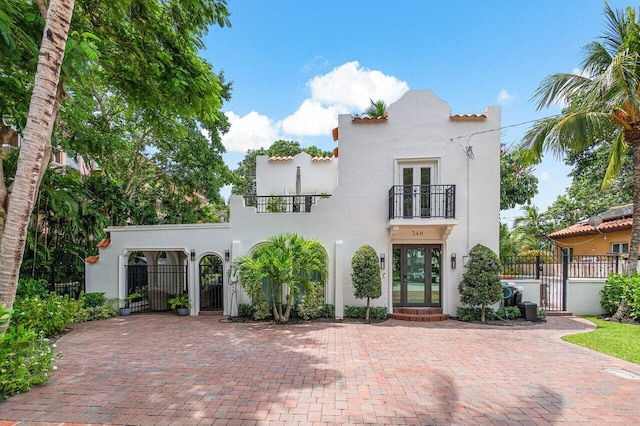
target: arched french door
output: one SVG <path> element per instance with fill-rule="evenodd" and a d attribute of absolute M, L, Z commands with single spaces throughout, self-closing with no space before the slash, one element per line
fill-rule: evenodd
<path fill-rule="evenodd" d="M 223 310 L 223 276 L 224 270 L 223 265 L 223 261 L 218 255 L 210 254 L 205 256 L 200 260 L 199 267 L 200 299 L 200 311 L 210 311 Z"/>

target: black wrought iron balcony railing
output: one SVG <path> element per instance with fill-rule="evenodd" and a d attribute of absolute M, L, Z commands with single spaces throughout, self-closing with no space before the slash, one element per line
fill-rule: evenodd
<path fill-rule="evenodd" d="M 318 199 L 330 198 L 330 195 L 324 194 L 319 195 L 286 195 L 254 196 L 244 196 L 245 206 L 252 206 L 256 208 L 257 213 L 311 213 L 312 206 L 316 204 Z"/>
<path fill-rule="evenodd" d="M 394 185 L 389 191 L 389 219 L 402 218 L 455 218 L 455 185 Z"/>

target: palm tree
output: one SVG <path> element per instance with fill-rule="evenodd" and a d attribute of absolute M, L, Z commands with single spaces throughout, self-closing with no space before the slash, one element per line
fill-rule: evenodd
<path fill-rule="evenodd" d="M 6 215 L 0 215 L 0 286 L 0 303 L 6 303 L 9 308 L 13 306 L 26 238 L 29 219 L 38 193 L 42 169 L 48 159 L 46 152 L 47 143 L 50 139 L 54 124 L 53 120 L 61 68 L 74 5 L 74 0 L 51 0 L 48 6 L 37 68 L 22 145 L 19 156 L 16 174 L 10 198 L 7 204 Z"/>
<path fill-rule="evenodd" d="M 269 287 L 270 303 L 274 318 L 278 322 L 288 322 L 292 307 L 300 295 L 302 288 L 307 290 L 317 282 L 325 283 L 327 275 L 327 256 L 323 246 L 319 241 L 311 239 L 305 239 L 295 234 L 280 234 L 257 246 L 249 255 L 236 258 L 233 265 L 234 274 L 239 274 L 239 280 L 244 289 L 251 295 L 263 291 L 263 282 L 267 279 Z M 283 314 L 283 301 L 286 301 L 286 309 Z"/>
<path fill-rule="evenodd" d="M 614 134 L 609 153 L 609 165 L 603 180 L 603 187 L 610 185 L 614 176 L 619 172 L 626 146 L 630 145 L 633 152 L 634 176 L 634 204 L 632 234 L 630 249 L 630 271 L 636 271 L 638 266 L 638 250 L 640 243 L 640 23 L 635 10 L 630 7 L 623 11 L 615 11 L 605 4 L 606 28 L 603 36 L 585 47 L 586 57 L 582 63 L 582 74 L 554 74 L 547 77 L 539 86 L 534 96 L 538 101 L 538 109 L 558 103 L 569 104 L 559 115 L 538 121 L 526 134 L 523 143 L 530 161 L 539 162 L 544 151 L 551 151 L 558 155 L 600 144 L 607 135 Z"/>
<path fill-rule="evenodd" d="M 378 118 L 385 117 L 386 113 L 387 105 L 383 100 L 379 100 L 375 102 L 370 98 L 370 106 L 363 114 L 369 117 L 374 118 Z"/>

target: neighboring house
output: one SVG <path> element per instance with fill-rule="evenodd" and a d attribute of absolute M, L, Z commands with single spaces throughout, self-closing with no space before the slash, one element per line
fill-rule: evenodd
<path fill-rule="evenodd" d="M 633 205 L 629 205 L 613 207 L 608 210 L 593 217 L 547 235 L 555 244 L 558 255 L 566 255 L 570 261 L 574 256 L 611 256 L 628 254 L 631 236 Z"/>
<path fill-rule="evenodd" d="M 137 289 L 149 299 L 146 309 L 167 309 L 163 298 L 159 304 L 156 294 L 184 291 L 190 294 L 192 316 L 206 310 L 221 310 L 227 315 L 236 315 L 238 303 L 249 303 L 248 296 L 235 283 L 237 278 L 231 275 L 230 266 L 235 257 L 248 254 L 255 246 L 279 233 L 294 233 L 321 241 L 329 258 L 329 275 L 325 290 L 325 302 L 335 305 L 336 318 L 343 318 L 345 305 L 361 305 L 365 302 L 354 298 L 350 276 L 352 255 L 361 245 L 369 244 L 378 252 L 382 269 L 383 290 L 380 298 L 372 301 L 373 306 L 385 306 L 397 315 L 405 308 L 433 308 L 433 313 L 455 314 L 459 301 L 458 286 L 470 248 L 481 243 L 497 252 L 499 244 L 500 150 L 500 107 L 489 107 L 484 114 L 451 115 L 449 106 L 429 91 L 409 91 L 388 108 L 386 117 L 370 118 L 339 115 L 339 127 L 333 133 L 340 146 L 339 157 L 313 158 L 304 152 L 293 157 L 258 157 L 256 167 L 257 195 L 252 197 L 232 196 L 230 200 L 230 221 L 226 223 L 114 227 L 106 228 L 111 238 L 102 244 L 99 257 L 88 259 L 86 271 L 86 292 L 105 292 L 108 298 L 122 297 L 133 291 L 127 271 L 130 258 L 143 255 L 147 263 L 146 287 Z"/>
<path fill-rule="evenodd" d="M 77 159 L 60 150 L 52 152 L 50 164 L 49 162 L 49 167 L 68 167 L 76 170 L 83 175 L 88 175 L 96 168 L 94 163 L 85 161 L 82 157 L 78 156 Z M 2 154 L 7 154 L 14 149 L 19 149 L 22 143 L 22 136 L 16 133 L 9 139 L 8 143 L 2 146 Z"/>

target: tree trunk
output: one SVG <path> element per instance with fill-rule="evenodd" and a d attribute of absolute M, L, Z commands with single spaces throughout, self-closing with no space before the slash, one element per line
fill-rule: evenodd
<path fill-rule="evenodd" d="M 629 251 L 629 262 L 627 272 L 628 276 L 638 272 L 638 252 L 640 245 L 640 128 L 635 128 L 629 131 L 625 131 L 624 137 L 626 142 L 632 146 L 633 153 L 634 177 L 633 217 L 631 239 Z"/>
<path fill-rule="evenodd" d="M 286 296 L 287 302 L 287 308 L 286 308 L 283 320 L 283 322 L 288 322 L 288 321 L 290 317 L 292 303 L 289 295 Z"/>
<path fill-rule="evenodd" d="M 365 321 L 368 322 L 370 321 L 370 297 L 367 297 L 367 302 L 365 316 Z"/>
<path fill-rule="evenodd" d="M 46 155 L 46 146 L 51 136 L 53 115 L 55 110 L 56 97 L 66 42 L 74 6 L 74 0 L 50 0 L 39 56 L 33 91 L 19 156 L 17 169 L 7 213 L 4 231 L 0 238 L 0 302 L 12 308 L 17 286 L 19 270 L 21 265 L 25 245 L 28 221 L 38 193 L 41 172 L 48 159 Z"/>

